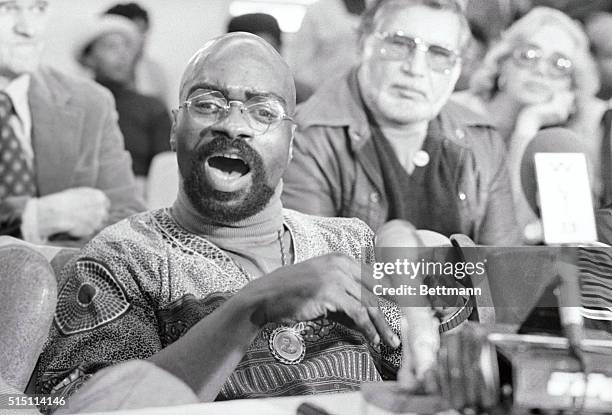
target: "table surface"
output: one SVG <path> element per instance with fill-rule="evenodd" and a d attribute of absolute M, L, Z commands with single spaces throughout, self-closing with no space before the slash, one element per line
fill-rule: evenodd
<path fill-rule="evenodd" d="M 307 402 L 314 404 L 328 411 L 330 415 L 356 415 L 365 414 L 363 407 L 363 398 L 359 392 L 334 394 L 298 396 L 256 399 L 245 399 L 160 408 L 143 409 L 126 411 L 105 412 L 106 415 L 231 415 L 239 414 L 260 415 L 296 415 L 297 409 L 302 403 Z M 496 325 L 494 332 L 498 335 L 507 335 L 510 341 L 515 337 L 513 327 L 505 325 Z M 611 343 L 609 334 L 602 334 L 588 331 L 589 339 L 607 339 L 604 343 L 610 347 Z M 520 336 L 523 341 L 529 339 L 553 341 L 563 339 L 556 339 L 549 336 Z M 371 408 L 367 415 L 377 415 L 381 413 Z M 445 413 L 457 413 L 452 410 Z M 589 340 L 593 343 L 599 340 Z"/>
<path fill-rule="evenodd" d="M 222 415 L 246 414 L 251 415 L 295 415 L 299 405 L 305 402 L 310 402 L 326 410 L 332 415 L 357 415 L 362 413 L 362 397 L 358 392 L 327 395 L 317 395 L 258 399 L 247 399 L 180 406 L 166 408 L 144 409 L 126 411 L 106 412 L 105 415 Z"/>

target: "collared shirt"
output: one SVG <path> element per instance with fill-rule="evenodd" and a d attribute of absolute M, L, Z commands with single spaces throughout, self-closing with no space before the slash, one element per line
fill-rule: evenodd
<path fill-rule="evenodd" d="M 32 118 L 29 106 L 28 93 L 30 82 L 30 74 L 24 74 L 10 82 L 4 91 L 10 98 L 12 102 L 14 110 L 14 114 L 9 121 L 17 137 L 20 141 L 29 163 L 31 164 L 33 160 L 33 152 L 31 136 L 32 124 Z"/>

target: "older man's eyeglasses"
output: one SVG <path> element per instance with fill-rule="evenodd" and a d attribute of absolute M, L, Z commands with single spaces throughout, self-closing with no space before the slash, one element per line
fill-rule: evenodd
<path fill-rule="evenodd" d="M 191 117 L 202 126 L 207 127 L 212 125 L 228 117 L 232 106 L 236 106 L 246 120 L 248 125 L 258 134 L 263 134 L 276 128 L 285 120 L 293 121 L 293 119 L 287 114 L 283 105 L 280 101 L 273 98 L 256 96 L 251 98 L 245 102 L 233 100 L 227 100 L 222 93 L 215 91 L 209 91 L 195 96 L 185 101 L 182 106 L 186 108 Z"/>
<path fill-rule="evenodd" d="M 421 39 L 408 36 L 401 31 L 392 33 L 386 32 L 376 32 L 375 35 L 381 42 L 381 46 L 379 50 L 379 55 L 384 59 L 401 61 L 413 59 L 417 50 L 425 52 L 430 69 L 437 72 L 448 74 L 453 69 L 460 59 L 460 53 L 441 46 L 429 44 Z"/>
<path fill-rule="evenodd" d="M 548 56 L 545 55 L 540 47 L 533 45 L 526 45 L 516 48 L 511 55 L 515 63 L 520 66 L 531 69 L 535 68 L 539 65 L 540 61 L 545 60 L 546 64 L 546 74 L 553 78 L 563 78 L 571 76 L 573 74 L 574 66 L 572 60 L 560 53 L 553 53 Z"/>

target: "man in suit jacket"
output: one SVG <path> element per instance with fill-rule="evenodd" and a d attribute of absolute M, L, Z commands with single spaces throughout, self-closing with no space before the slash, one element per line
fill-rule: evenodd
<path fill-rule="evenodd" d="M 45 26 L 48 0 L 18 0 L 0 4 L 0 233 L 19 236 L 34 243 L 43 243 L 51 239 L 69 239 L 86 240 L 103 227 L 144 209 L 136 194 L 130 156 L 125 150 L 123 139 L 117 124 L 117 116 L 113 99 L 109 92 L 89 81 L 73 79 L 56 71 L 39 65 Z"/>

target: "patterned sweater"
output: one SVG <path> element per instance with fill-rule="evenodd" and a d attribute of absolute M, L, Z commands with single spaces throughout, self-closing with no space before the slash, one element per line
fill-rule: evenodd
<path fill-rule="evenodd" d="M 249 282 L 248 278 L 228 255 L 204 238 L 188 232 L 179 226 L 166 208 L 134 216 L 104 230 L 67 264 L 59 277 L 60 289 L 54 327 L 39 363 L 37 389 L 39 393 L 52 393 L 68 396 L 101 368 L 126 360 L 147 358 L 178 339 L 197 322 L 215 310 L 222 302 Z M 384 346 L 373 348 L 359 332 L 331 320 L 320 319 L 306 323 L 302 332 L 306 345 L 305 357 L 300 364 L 286 365 L 276 360 L 268 348 L 269 335 L 279 324 L 269 324 L 261 330 L 234 372 L 226 381 L 217 399 L 230 399 L 340 392 L 358 389 L 362 382 L 392 378 L 399 364 L 400 351 L 392 351 Z M 318 256 L 334 252 L 344 253 L 356 259 L 370 262 L 373 258 L 373 232 L 358 219 L 313 217 L 290 210 L 283 210 L 284 222 L 292 236 L 296 263 Z M 381 306 L 393 329 L 399 333 L 398 308 L 388 303 Z"/>

